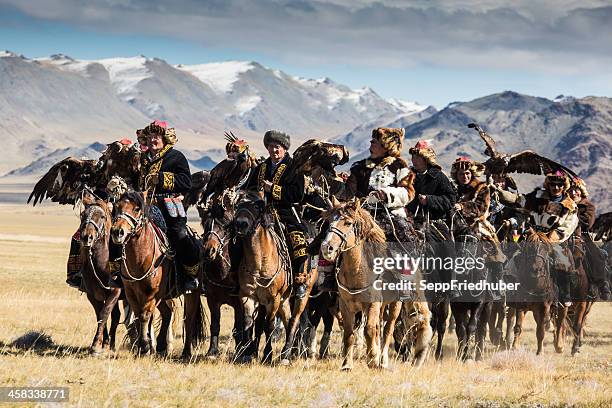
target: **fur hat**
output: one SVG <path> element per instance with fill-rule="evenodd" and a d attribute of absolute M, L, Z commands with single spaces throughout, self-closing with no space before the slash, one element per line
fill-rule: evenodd
<path fill-rule="evenodd" d="M 572 179 L 571 184 L 571 188 L 575 188 L 581 191 L 582 197 L 586 198 L 589 196 L 588 191 L 586 187 L 586 184 L 583 179 L 577 177 Z"/>
<path fill-rule="evenodd" d="M 405 133 L 405 128 L 377 128 L 372 131 L 372 138 L 377 139 L 386 150 L 388 155 L 395 157 L 400 157 L 403 146 L 403 141 Z"/>
<path fill-rule="evenodd" d="M 174 145 L 177 141 L 176 133 L 174 128 L 168 128 L 166 121 L 161 121 L 155 120 L 148 125 L 142 130 L 141 134 L 146 137 L 148 137 L 154 134 L 160 134 L 163 136 L 163 140 L 165 144 Z"/>
<path fill-rule="evenodd" d="M 417 155 L 423 157 L 427 162 L 429 166 L 437 168 L 441 170 L 441 166 L 437 162 L 437 158 L 430 141 L 426 140 L 419 140 L 414 147 L 409 149 L 409 153 L 412 155 Z"/>
<path fill-rule="evenodd" d="M 555 171 L 557 172 L 547 174 L 544 181 L 544 189 L 548 189 L 550 183 L 563 183 L 564 191 L 568 191 L 570 187 L 570 180 L 566 173 L 560 170 Z"/>
<path fill-rule="evenodd" d="M 467 157 L 458 157 L 452 165 L 450 174 L 452 179 L 456 181 L 456 178 L 458 170 L 469 170 L 472 174 L 473 180 L 483 175 L 485 170 L 484 164 L 474 161 Z"/>
<path fill-rule="evenodd" d="M 288 134 L 275 130 L 270 130 L 265 133 L 264 138 L 264 145 L 267 149 L 270 143 L 275 143 L 283 146 L 287 151 L 290 147 L 290 137 Z"/>

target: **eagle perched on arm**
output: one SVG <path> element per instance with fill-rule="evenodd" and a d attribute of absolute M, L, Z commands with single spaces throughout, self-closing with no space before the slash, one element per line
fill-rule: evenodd
<path fill-rule="evenodd" d="M 112 176 L 120 177 L 130 186 L 134 186 L 138 181 L 140 169 L 140 153 L 128 138 L 109 143 L 99 159 L 95 160 L 79 159 L 72 157 L 68 157 L 52 166 L 48 171 L 36 184 L 26 203 L 32 202 L 34 206 L 48 198 L 60 204 L 75 204 L 83 190 L 86 186 L 104 191 Z"/>

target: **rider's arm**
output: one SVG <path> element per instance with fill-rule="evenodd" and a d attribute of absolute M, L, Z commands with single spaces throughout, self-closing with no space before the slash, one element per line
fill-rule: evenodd
<path fill-rule="evenodd" d="M 169 160 L 170 167 L 173 171 L 161 171 L 159 176 L 158 187 L 161 191 L 176 193 L 185 193 L 189 191 L 191 187 L 191 175 L 188 162 L 184 155 L 175 150 L 171 157 L 168 158 Z"/>
<path fill-rule="evenodd" d="M 491 200 L 491 195 L 488 186 L 483 183 L 479 187 L 475 198 L 473 201 L 460 202 L 462 207 L 461 211 L 464 217 L 472 219 L 478 218 L 484 215 L 489 208 Z"/>
<path fill-rule="evenodd" d="M 430 210 L 439 211 L 443 213 L 448 213 L 456 202 L 455 192 L 449 179 L 444 174 L 440 172 L 437 178 L 438 187 L 435 195 L 427 195 L 427 208 Z"/>

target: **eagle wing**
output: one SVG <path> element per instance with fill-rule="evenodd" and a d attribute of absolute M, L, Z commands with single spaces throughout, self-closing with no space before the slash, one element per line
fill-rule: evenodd
<path fill-rule="evenodd" d="M 86 180 L 92 178 L 95 174 L 96 170 L 97 160 L 81 160 L 73 157 L 69 157 L 52 166 L 49 170 L 36 184 L 27 201 L 28 204 L 33 200 L 33 206 L 49 198 L 54 202 L 61 204 L 74 204 Z"/>
<path fill-rule="evenodd" d="M 349 153 L 345 146 L 338 144 L 334 144 L 311 139 L 306 142 L 296 149 L 293 156 L 293 173 L 298 174 L 310 173 L 318 167 L 328 171 L 332 171 L 336 165 L 345 164 L 349 159 Z"/>
<path fill-rule="evenodd" d="M 485 154 L 492 158 L 496 158 L 500 155 L 496 149 L 496 143 L 494 139 L 487 133 L 476 123 L 471 123 L 467 125 L 467 126 L 476 130 L 481 138 L 486 144 Z"/>
<path fill-rule="evenodd" d="M 598 216 L 595 221 L 593 225 L 592 230 L 596 235 L 594 240 L 601 240 L 604 235 L 610 240 L 612 237 L 612 212 L 608 212 Z"/>
<path fill-rule="evenodd" d="M 550 173 L 554 173 L 558 171 L 562 171 L 574 177 L 578 177 L 577 174 L 568 168 L 552 160 L 542 156 L 532 151 L 527 150 L 510 156 L 507 161 L 507 165 L 505 169 L 504 173 L 527 173 L 537 175 L 545 175 Z"/>

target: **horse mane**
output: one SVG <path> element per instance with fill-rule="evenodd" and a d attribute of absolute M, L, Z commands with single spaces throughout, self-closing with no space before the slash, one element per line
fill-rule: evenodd
<path fill-rule="evenodd" d="M 379 243 L 386 243 L 386 235 L 369 211 L 359 206 L 358 205 L 357 201 L 353 200 L 348 202 L 339 204 L 335 207 L 328 211 L 325 211 L 322 215 L 323 218 L 330 220 L 334 214 L 338 214 L 345 215 L 361 225 L 361 238 L 368 242 Z"/>
<path fill-rule="evenodd" d="M 551 242 L 549 238 L 544 232 L 536 231 L 532 230 L 527 236 L 526 241 L 531 243 L 540 242 L 541 242 L 545 244 L 550 244 Z"/>
<path fill-rule="evenodd" d="M 112 217 L 111 210 L 107 202 L 101 199 L 96 199 L 93 204 L 102 208 L 107 218 L 107 220 L 112 220 Z"/>
<path fill-rule="evenodd" d="M 149 207 L 146 203 L 143 193 L 131 190 L 126 192 L 121 196 L 120 201 L 125 199 L 134 203 L 139 207 L 140 207 L 146 217 L 148 218 L 150 212 Z"/>

